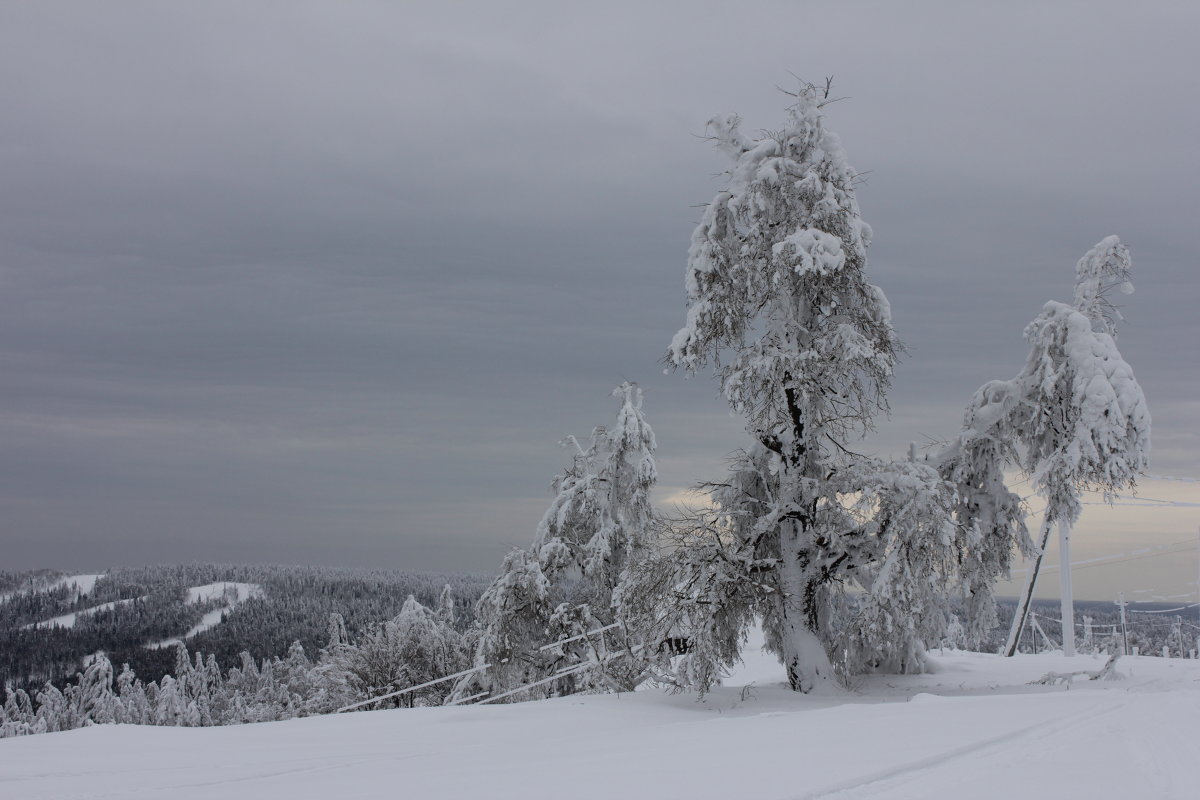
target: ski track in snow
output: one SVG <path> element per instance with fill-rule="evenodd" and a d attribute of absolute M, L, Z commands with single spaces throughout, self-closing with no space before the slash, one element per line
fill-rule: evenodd
<path fill-rule="evenodd" d="M 1018 742 L 1024 745 L 1030 740 L 1037 741 L 1066 732 L 1080 723 L 1115 713 L 1118 707 L 1087 709 L 1062 719 L 1047 721 L 1023 727 L 1017 730 L 930 755 L 907 764 L 859 777 L 850 782 L 798 796 L 795 800 L 819 800 L 823 798 L 851 800 L 876 796 L 893 796 L 896 789 L 922 777 L 924 773 L 937 769 L 945 769 L 949 762 L 955 759 L 974 758 L 993 755 L 1004 750 L 1007 744 Z"/>

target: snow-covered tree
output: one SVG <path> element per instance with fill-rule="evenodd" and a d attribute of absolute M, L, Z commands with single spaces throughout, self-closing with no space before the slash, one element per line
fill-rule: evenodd
<path fill-rule="evenodd" d="M 600 686 L 630 688 L 640 680 L 642 672 L 633 653 L 635 645 L 618 630 L 583 636 L 615 622 L 614 591 L 631 565 L 646 557 L 655 524 L 649 495 L 656 478 L 654 434 L 643 416 L 641 390 L 627 381 L 613 391 L 621 403 L 614 428 L 596 427 L 586 448 L 571 436 L 564 443 L 575 450 L 571 465 L 554 480 L 555 498 L 541 520 L 531 550 L 509 553 L 501 574 L 477 602 L 476 665 L 492 664 L 488 672 L 471 677 L 456 690 L 459 696 L 484 690 L 499 691 L 530 683 L 577 664 L 594 663 L 596 668 L 557 687 L 544 687 L 533 695 Z M 575 636 L 582 637 L 553 649 L 541 650 L 544 645 Z"/>
<path fill-rule="evenodd" d="M 117 722 L 119 698 L 113 691 L 113 668 L 105 652 L 97 652 L 78 679 L 77 690 L 78 713 L 81 717 L 97 724 L 106 724 Z"/>
<path fill-rule="evenodd" d="M 1116 322 L 1122 317 L 1110 298 L 1113 289 L 1131 293 L 1129 251 L 1114 235 L 1099 241 L 1077 264 L 1073 304 L 1049 301 L 1024 333 L 1031 347 L 1023 370 L 1011 380 L 991 381 L 977 390 L 968 406 L 960 434 L 934 460 L 944 478 L 955 486 L 957 535 L 964 555 L 963 586 L 966 601 L 968 638 L 976 643 L 996 621 L 992 587 L 997 578 L 1008 576 L 1013 551 L 1037 557 L 1023 592 L 1005 652 L 1014 653 L 1046 546 L 1054 524 L 1071 524 L 1080 516 L 1080 491 L 1097 488 L 1107 494 L 1132 487 L 1145 467 L 1150 439 L 1150 418 L 1141 389 L 1116 346 Z M 1036 544 L 1028 535 L 1020 498 L 1007 487 L 1003 473 L 1008 466 L 1021 468 L 1046 506 Z"/>
<path fill-rule="evenodd" d="M 1021 464 L 1052 508 L 1051 520 L 1077 515 L 1080 488 L 1126 486 L 1143 464 L 1148 418 L 1132 376 L 1111 342 L 1116 309 L 1107 298 L 1110 287 L 1127 287 L 1128 256 L 1115 238 L 1106 239 L 1080 262 L 1075 306 L 1050 303 L 1028 331 L 1034 349 L 1024 373 L 1011 382 L 991 382 L 976 393 L 959 439 L 932 461 L 889 462 L 860 456 L 853 445 L 882 410 L 897 349 L 885 295 L 864 278 L 870 230 L 860 217 L 854 191 L 855 175 L 822 118 L 829 88 L 800 88 L 783 128 L 754 139 L 743 134 L 736 116 L 711 120 L 714 142 L 732 161 L 727 186 L 711 202 L 693 236 L 687 273 L 688 318 L 668 349 L 668 362 L 691 373 L 711 364 L 732 410 L 744 417 L 753 442 L 737 459 L 727 481 L 708 486 L 713 506 L 675 523 L 673 548 L 646 563 L 620 595 L 626 620 L 647 641 L 685 642 L 683 658 L 660 651 L 656 666 L 679 684 L 705 689 L 735 660 L 749 624 L 761 617 L 768 647 L 780 656 L 793 689 L 808 691 L 836 672 L 921 669 L 925 642 L 939 642 L 948 623 L 951 592 L 965 593 L 969 637 L 976 639 L 996 621 L 992 584 L 1008 571 L 1014 551 L 1033 552 L 1019 498 L 1003 483 L 1006 465 Z"/>
<path fill-rule="evenodd" d="M 25 691 L 19 688 L 15 689 L 8 688 L 6 701 L 0 713 L 0 738 L 22 735 L 28 735 L 35 732 L 36 716 L 31 699 Z"/>
<path fill-rule="evenodd" d="M 459 633 L 443 621 L 442 617 L 410 596 L 395 619 L 371 627 L 354 645 L 337 644 L 327 648 L 322 680 L 327 684 L 348 686 L 357 697 L 367 699 L 414 687 L 464 669 L 467 658 Z M 391 701 L 394 706 L 439 705 L 451 687 L 446 683 L 399 695 Z M 305 680 L 313 680 L 306 672 Z"/>
<path fill-rule="evenodd" d="M 549 583 L 536 556 L 524 550 L 513 550 L 506 556 L 499 576 L 481 596 L 475 610 L 477 630 L 475 637 L 474 667 L 488 666 L 487 671 L 467 676 L 455 689 L 456 696 L 464 697 L 484 691 L 498 692 L 536 681 L 546 673 L 537 648 L 546 643 L 550 616 L 554 612 L 549 600 Z"/>
<path fill-rule="evenodd" d="M 116 680 L 118 693 L 120 700 L 116 722 L 126 724 L 151 724 L 153 715 L 144 684 L 138 679 L 128 664 L 124 664 Z"/>
<path fill-rule="evenodd" d="M 1037 554 L 1006 650 L 1013 653 L 1053 525 L 1075 523 L 1081 511 L 1079 496 L 1082 490 L 1100 490 L 1110 499 L 1115 492 L 1133 487 L 1146 466 L 1150 444 L 1151 421 L 1142 390 L 1116 346 L 1116 322 L 1121 316 L 1108 297 L 1112 288 L 1131 293 L 1129 252 L 1116 236 L 1107 237 L 1093 247 L 1077 264 L 1074 304 L 1050 301 L 1024 332 L 1031 348 L 1024 369 L 1010 384 L 1013 405 L 1009 426 L 1024 449 L 1020 461 L 1036 492 L 1046 503 Z"/>
<path fill-rule="evenodd" d="M 712 574 L 705 587 L 731 570 L 742 577 L 723 581 L 724 597 L 708 599 L 708 604 L 744 606 L 740 611 L 723 610 L 737 630 L 706 633 L 727 642 L 739 637 L 754 613 L 762 613 L 770 647 L 782 658 L 792 688 L 805 692 L 833 674 L 827 652 L 837 640 L 836 597 L 848 576 L 863 574 L 873 560 L 888 559 L 892 529 L 865 527 L 839 498 L 848 494 L 900 485 L 902 472 L 916 473 L 911 486 L 932 487 L 937 482 L 915 465 L 900 472 L 880 464 L 863 471 L 848 446 L 886 406 L 885 395 L 898 347 L 885 295 L 864 276 L 871 231 L 860 215 L 854 189 L 856 177 L 836 136 L 825 128 L 822 111 L 828 92 L 806 84 L 796 94 L 784 127 L 755 140 L 742 133 L 738 117 L 718 117 L 709 122 L 715 144 L 733 160 L 726 188 L 712 200 L 693 236 L 687 273 L 688 320 L 669 346 L 668 361 L 691 373 L 713 363 L 723 392 L 733 410 L 744 417 L 754 444 L 749 455 L 764 491 L 752 510 L 729 512 L 719 522 L 732 528 L 731 536 L 709 535 L 699 563 Z M 941 488 L 920 502 L 936 508 Z M 719 563 L 718 550 L 736 560 L 731 564 Z M 693 646 L 704 650 L 703 636 L 693 636 Z M 759 588 L 749 592 L 738 586 L 746 582 Z M 893 476 L 871 485 L 882 472 Z"/>

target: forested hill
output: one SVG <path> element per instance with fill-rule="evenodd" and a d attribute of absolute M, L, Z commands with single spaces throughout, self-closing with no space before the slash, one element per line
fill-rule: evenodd
<path fill-rule="evenodd" d="M 213 654 L 223 666 L 235 665 L 242 650 L 259 659 L 284 656 L 295 640 L 312 654 L 326 643 L 330 613 L 341 613 L 351 635 L 397 615 L 409 594 L 431 607 L 447 583 L 456 599 L 456 626 L 467 627 L 476 600 L 492 577 L 300 566 L 195 564 L 120 568 L 98 575 L 75 576 L 48 570 L 22 573 L 0 572 L 0 685 L 33 689 L 49 681 L 60 683 L 73 676 L 91 654 L 104 650 L 114 664 L 128 663 L 147 682 L 171 672 L 175 659 L 174 647 L 153 647 L 182 637 L 190 650 Z"/>

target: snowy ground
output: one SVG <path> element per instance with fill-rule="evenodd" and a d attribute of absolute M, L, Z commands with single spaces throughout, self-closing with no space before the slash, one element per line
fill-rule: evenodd
<path fill-rule="evenodd" d="M 1122 680 L 1053 687 L 1026 685 L 1047 672 L 1100 668 L 1100 659 L 1047 655 L 1006 658 L 950 652 L 936 658 L 941 670 L 928 676 L 871 678 L 850 695 L 799 697 L 780 686 L 781 671 L 770 659 L 749 653 L 746 666 L 702 703 L 690 696 L 647 691 L 630 695 L 577 697 L 512 705 L 382 711 L 223 728 L 194 729 L 103 726 L 55 734 L 0 740 L 0 797 L 25 798 L 312 798 L 716 798 L 1018 798 L 1117 797 L 1194 800 L 1200 793 L 1200 662 L 1142 657 L 1121 660 Z"/>

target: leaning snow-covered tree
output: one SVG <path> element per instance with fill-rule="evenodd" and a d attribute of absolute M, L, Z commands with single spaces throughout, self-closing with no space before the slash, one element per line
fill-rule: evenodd
<path fill-rule="evenodd" d="M 501 574 L 478 601 L 476 665 L 491 664 L 490 670 L 470 677 L 455 690 L 459 696 L 484 690 L 501 692 L 575 668 L 581 671 L 529 692 L 533 696 L 598 688 L 628 689 L 640 682 L 643 672 L 631 642 L 618 627 L 599 635 L 592 632 L 615 624 L 613 593 L 631 565 L 644 558 L 655 523 L 649 495 L 656 478 L 654 434 L 643 416 L 641 390 L 627 381 L 613 391 L 622 403 L 613 429 L 597 426 L 586 449 L 570 436 L 564 443 L 575 451 L 570 466 L 554 480 L 556 497 L 540 522 L 532 549 L 508 554 Z M 542 648 L 565 639 L 573 640 L 554 647 Z"/>
<path fill-rule="evenodd" d="M 1052 527 L 1070 526 L 1078 519 L 1081 509 L 1079 497 L 1081 490 L 1099 490 L 1109 499 L 1117 491 L 1131 489 L 1146 466 L 1150 444 L 1151 420 L 1142 390 L 1116 346 L 1116 321 L 1122 317 L 1109 298 L 1111 291 L 1132 292 L 1130 252 L 1115 235 L 1097 243 L 1077 264 L 1074 304 L 1050 301 L 1024 332 L 1031 346 L 1024 370 L 1009 383 L 1010 429 L 1024 448 L 1020 464 L 1030 477 L 1033 487 L 1046 504 L 1035 563 L 1027 581 L 1005 653 L 1013 654 Z"/>
<path fill-rule="evenodd" d="M 963 586 L 967 615 L 967 638 L 975 644 L 997 623 L 992 588 L 997 578 L 1007 577 L 1013 550 L 1036 557 L 1019 602 L 1005 653 L 1014 654 L 1049 537 L 1055 525 L 1072 525 L 1080 515 L 1080 491 L 1097 488 L 1107 494 L 1133 487 L 1138 474 L 1145 469 L 1150 438 L 1150 418 L 1140 387 L 1116 346 L 1116 322 L 1122 317 L 1110 298 L 1112 291 L 1132 292 L 1130 251 L 1114 235 L 1100 241 L 1077 263 L 1074 304 L 1050 301 L 1024 332 L 1031 348 L 1023 370 L 1012 380 L 989 382 L 977 390 L 968 406 L 961 431 L 951 443 L 932 459 L 945 479 L 955 486 L 957 535 L 965 562 Z M 1029 537 L 1020 498 L 1005 485 L 1004 470 L 1013 466 L 1024 471 L 1046 506 L 1036 546 Z M 1064 618 L 1071 622 L 1070 603 L 1066 603 Z"/>

